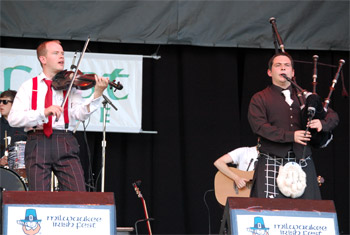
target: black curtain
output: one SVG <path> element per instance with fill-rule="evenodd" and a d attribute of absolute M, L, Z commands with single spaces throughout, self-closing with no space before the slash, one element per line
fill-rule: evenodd
<path fill-rule="evenodd" d="M 159 134 L 141 134 L 107 133 L 105 191 L 114 192 L 116 204 L 118 227 L 134 226 L 135 221 L 144 218 L 142 203 L 135 193 L 131 184 L 137 180 L 143 181 L 140 188 L 148 207 L 149 216 L 155 219 L 151 223 L 154 234 L 195 234 L 218 233 L 223 209 L 217 202 L 213 190 L 214 177 L 217 171 L 213 164 L 216 159 L 229 151 L 242 146 L 251 146 L 256 144 L 256 137 L 252 133 L 247 120 L 247 109 L 251 96 L 268 85 L 271 80 L 266 73 L 268 59 L 274 54 L 274 50 L 261 49 L 206 47 L 163 45 L 159 47 L 155 45 L 121 44 L 90 42 L 88 51 L 102 53 L 141 54 L 148 55 L 157 51 L 162 58 L 158 60 L 144 59 L 143 72 L 143 129 L 157 131 Z M 325 183 L 321 187 L 323 199 L 334 200 L 337 212 L 340 232 L 344 234 L 349 233 L 349 108 L 348 99 L 342 96 L 342 80 L 340 77 L 332 95 L 330 106 L 339 113 L 340 121 L 339 125 L 334 131 L 334 139 L 326 149 L 315 149 L 313 156 L 316 164 L 318 174 L 325 178 Z M 347 62 L 343 67 L 344 82 L 347 90 L 349 86 L 349 53 L 345 51 L 299 51 L 286 49 L 296 61 L 312 62 L 312 55 L 319 54 L 319 63 L 334 65 L 335 67 L 319 65 L 317 93 L 326 99 L 340 58 Z M 101 144 L 102 132 L 87 132 L 87 146 L 84 140 L 84 133 L 77 134 L 81 147 L 81 157 L 88 180 L 90 164 L 96 182 L 96 191 L 100 190 L 100 171 L 102 151 Z M 296 62 L 295 66 L 297 83 L 305 89 L 312 91 L 312 64 Z M 30 39 L 1 37 L 1 47 L 35 49 L 41 39 Z M 61 41 L 66 51 L 82 50 L 84 42 L 75 41 Z M 142 221 L 138 226 L 139 233 L 147 233 L 146 224 Z M 91 155 L 90 160 L 87 151 L 88 145 Z"/>

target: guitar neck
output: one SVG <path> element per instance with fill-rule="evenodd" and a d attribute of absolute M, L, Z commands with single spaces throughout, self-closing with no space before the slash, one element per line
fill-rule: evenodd
<path fill-rule="evenodd" d="M 150 223 L 149 219 L 148 212 L 147 208 L 146 203 L 141 193 L 141 192 L 136 183 L 131 184 L 134 186 L 135 191 L 137 195 L 141 200 L 143 205 L 144 212 L 147 225 L 149 235 L 152 235 L 152 232 Z"/>
<path fill-rule="evenodd" d="M 149 234 L 150 235 L 152 235 L 152 232 L 150 223 L 149 219 L 148 212 L 147 208 L 146 203 L 143 197 L 141 197 L 142 202 L 143 204 L 145 216 L 148 230 Z"/>

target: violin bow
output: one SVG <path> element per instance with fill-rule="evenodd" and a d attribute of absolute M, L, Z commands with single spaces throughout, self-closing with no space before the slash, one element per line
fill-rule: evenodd
<path fill-rule="evenodd" d="M 88 44 L 90 40 L 90 36 L 89 35 L 86 41 L 82 52 L 80 56 L 76 67 L 75 70 L 74 74 L 68 89 L 67 92 L 67 93 L 61 105 L 61 108 L 64 108 L 65 103 L 66 103 L 71 91 L 73 85 L 77 75 L 79 66 L 87 48 Z M 56 116 L 56 121 L 57 123 L 58 119 Z"/>

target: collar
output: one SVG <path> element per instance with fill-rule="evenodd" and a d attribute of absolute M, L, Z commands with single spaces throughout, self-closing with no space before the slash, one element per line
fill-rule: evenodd
<path fill-rule="evenodd" d="M 287 88 L 285 89 L 280 87 L 273 84 L 272 83 L 271 88 L 275 91 L 276 91 L 280 93 L 284 90 L 289 90 L 292 94 L 292 85 L 291 85 Z"/>
<path fill-rule="evenodd" d="M 1 122 L 7 124 L 8 122 L 2 115 L 1 118 Z"/>
<path fill-rule="evenodd" d="M 43 73 L 45 72 L 41 72 L 37 77 L 39 82 L 44 82 L 44 78 L 45 80 L 47 76 Z"/>

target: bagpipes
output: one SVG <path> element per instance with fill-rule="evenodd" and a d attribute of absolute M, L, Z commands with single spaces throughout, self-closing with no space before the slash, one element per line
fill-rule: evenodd
<path fill-rule="evenodd" d="M 317 79 L 317 73 L 318 55 L 313 55 L 313 79 L 312 83 L 313 89 L 312 93 L 306 90 L 301 88 L 295 81 L 295 77 L 290 78 L 285 75 L 281 75 L 288 80 L 297 91 L 298 98 L 301 104 L 302 116 L 302 125 L 306 127 L 305 133 L 310 130 L 312 137 L 309 143 L 312 147 L 319 148 L 326 147 L 332 139 L 332 133 L 323 131 L 319 132 L 313 129 L 311 131 L 307 125 L 308 122 L 314 119 L 318 119 L 322 120 L 325 119 L 330 101 L 330 98 L 334 90 L 339 77 L 340 73 L 343 81 L 343 96 L 348 96 L 344 84 L 343 74 L 342 71 L 342 67 L 345 63 L 344 59 L 340 59 L 338 66 L 330 65 L 326 65 L 332 67 L 337 67 L 337 71 L 332 81 L 327 98 L 326 97 L 322 103 L 322 98 L 316 93 Z M 285 52 L 285 48 L 281 37 L 278 32 L 275 18 L 272 16 L 269 20 L 272 26 L 272 30 L 274 39 L 275 50 L 277 54 L 279 52 L 278 45 L 283 54 Z M 293 60 L 296 62 L 301 62 L 308 63 L 308 62 Z"/>

